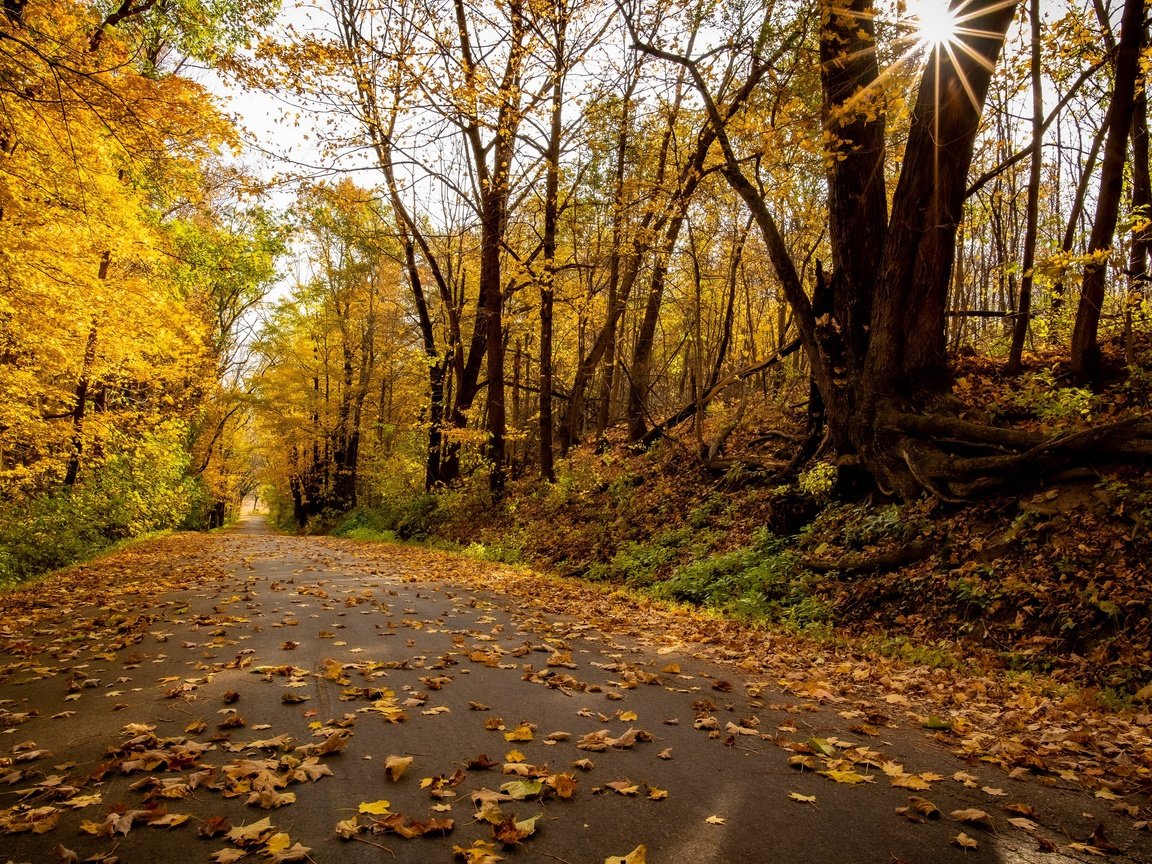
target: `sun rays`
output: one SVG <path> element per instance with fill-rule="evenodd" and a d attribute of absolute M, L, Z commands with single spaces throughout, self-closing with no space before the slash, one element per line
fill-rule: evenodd
<path fill-rule="evenodd" d="M 915 37 L 918 44 L 927 48 L 935 48 L 952 41 L 957 35 L 958 21 L 956 12 L 949 8 L 948 0 L 920 0 L 910 4 L 908 9 L 910 19 L 915 29 Z"/>

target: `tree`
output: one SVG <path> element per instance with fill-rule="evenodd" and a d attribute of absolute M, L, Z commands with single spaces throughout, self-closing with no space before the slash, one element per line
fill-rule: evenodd
<path fill-rule="evenodd" d="M 290 297 L 279 304 L 260 346 L 267 366 L 258 385 L 262 415 L 278 441 L 277 449 L 289 453 L 287 466 L 282 455 L 274 457 L 293 495 L 296 520 L 302 527 L 309 518 L 326 511 L 344 512 L 358 505 L 367 399 L 386 376 L 381 357 L 388 319 L 398 315 L 393 292 L 397 274 L 396 253 L 384 229 L 387 217 L 367 193 L 346 179 L 335 184 L 314 186 L 303 191 L 298 204 L 302 245 L 309 271 Z"/>
<path fill-rule="evenodd" d="M 1108 129 L 1101 168 L 1100 189 L 1088 247 L 1089 260 L 1084 269 L 1071 346 L 1072 373 L 1082 382 L 1094 382 L 1098 379 L 1100 358 L 1097 335 L 1105 294 L 1107 256 L 1114 238 L 1123 186 L 1123 173 L 1128 139 L 1132 124 L 1143 24 L 1144 0 L 1125 0 L 1116 59 L 1114 85 L 1106 121 Z"/>
<path fill-rule="evenodd" d="M 777 223 L 727 135 L 726 120 L 694 58 L 674 55 L 647 44 L 638 48 L 688 68 L 703 100 L 724 158 L 724 175 L 754 216 L 795 319 L 825 410 L 830 437 L 838 453 L 858 459 L 882 489 L 911 497 L 925 490 L 952 497 L 940 484 L 954 481 L 964 487 L 965 464 L 918 435 L 927 428 L 913 419 L 940 393 L 947 379 L 945 324 L 957 229 L 984 98 L 1016 4 L 996 0 L 979 0 L 964 7 L 958 49 L 934 45 L 921 78 L 890 214 L 886 221 L 877 179 L 883 176 L 884 152 L 879 143 L 883 123 L 878 104 L 884 94 L 876 55 L 872 2 L 821 2 L 821 47 L 831 214 L 830 243 L 837 268 L 831 277 L 833 314 L 816 315 Z"/>

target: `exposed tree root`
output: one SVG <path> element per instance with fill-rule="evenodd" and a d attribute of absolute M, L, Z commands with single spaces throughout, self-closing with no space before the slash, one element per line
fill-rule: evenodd
<path fill-rule="evenodd" d="M 885 416 L 879 430 L 887 444 L 883 449 L 900 457 L 884 466 L 899 490 L 912 486 L 946 501 L 960 503 L 1034 484 L 1038 480 L 1075 465 L 1137 460 L 1152 456 L 1152 424 L 1142 418 L 1131 418 L 1075 431 L 1055 434 L 990 426 L 941 415 L 917 415 L 894 412 Z"/>
<path fill-rule="evenodd" d="M 892 570 L 927 558 L 939 548 L 939 544 L 925 541 L 917 541 L 884 552 L 862 553 L 849 553 L 837 558 L 804 558 L 803 563 L 806 568 L 820 572 L 838 571 L 847 573 L 864 571 L 881 572 Z"/>

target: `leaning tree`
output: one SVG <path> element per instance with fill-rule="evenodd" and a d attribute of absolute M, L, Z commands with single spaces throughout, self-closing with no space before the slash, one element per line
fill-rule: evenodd
<path fill-rule="evenodd" d="M 885 95 L 890 70 L 882 70 L 877 55 L 873 0 L 818 0 L 821 18 L 819 41 L 826 149 L 831 274 L 806 291 L 777 222 L 728 131 L 726 105 L 711 92 L 700 61 L 637 40 L 637 49 L 686 67 L 700 94 L 723 157 L 723 174 L 753 215 L 795 320 L 823 412 L 824 433 L 843 464 L 861 466 L 884 491 L 911 498 L 927 491 L 945 499 L 964 499 L 994 491 L 1028 472 L 1108 449 L 1124 453 L 1152 453 L 1152 425 L 1131 420 L 1060 435 L 994 427 L 964 419 L 946 396 L 949 378 L 945 336 L 948 293 L 968 175 L 986 94 L 1018 0 L 966 0 L 951 7 L 957 23 L 954 38 L 929 48 L 890 205 L 886 188 Z M 763 37 L 752 46 L 751 75 L 762 74 Z"/>

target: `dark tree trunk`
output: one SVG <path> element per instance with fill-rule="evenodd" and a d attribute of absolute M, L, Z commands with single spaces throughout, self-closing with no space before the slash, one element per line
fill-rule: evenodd
<path fill-rule="evenodd" d="M 1132 210 L 1138 220 L 1152 219 L 1152 178 L 1150 174 L 1147 90 L 1145 80 L 1138 83 L 1132 121 L 1131 138 L 1133 151 L 1132 158 Z M 1128 287 L 1124 311 L 1125 345 L 1128 366 L 1135 366 L 1137 361 L 1132 326 L 1133 311 L 1145 297 L 1149 251 L 1152 246 L 1152 229 L 1144 220 L 1133 232 L 1128 261 Z M 1144 45 L 1148 44 L 1148 33 L 1146 28 L 1142 36 Z"/>
<path fill-rule="evenodd" d="M 546 167 L 546 184 L 544 208 L 544 230 L 542 239 L 544 270 L 540 291 L 539 428 L 539 466 L 542 479 L 555 482 L 552 401 L 553 377 L 552 349 L 553 333 L 553 309 L 556 269 L 556 239 L 559 208 L 559 181 L 566 54 L 565 39 L 567 16 L 562 4 L 558 4 L 555 17 L 555 66 L 552 72 L 552 97 L 549 136 L 545 155 Z"/>
<path fill-rule="evenodd" d="M 885 148 L 885 100 L 882 92 L 870 93 L 870 86 L 879 80 L 871 0 L 851 0 L 847 4 L 822 2 L 820 51 L 822 84 L 824 92 L 823 124 L 834 158 L 830 158 L 828 218 L 833 270 L 827 287 L 830 292 L 828 308 L 817 314 L 831 313 L 825 347 L 832 365 L 859 370 L 867 347 L 874 281 L 880 270 L 887 225 L 887 207 L 884 172 Z"/>
<path fill-rule="evenodd" d="M 74 392 L 74 403 L 71 418 L 73 427 L 70 453 L 65 472 L 64 486 L 70 488 L 74 486 L 78 478 L 84 442 L 83 434 L 87 403 L 88 390 L 91 384 L 92 371 L 95 360 L 99 327 L 95 318 L 91 323 L 87 337 L 80 371 Z M 106 281 L 110 265 L 110 251 L 105 250 L 101 256 L 97 274 L 97 280 Z"/>
<path fill-rule="evenodd" d="M 70 488 L 74 486 L 78 478 L 84 442 L 84 424 L 86 413 L 87 397 L 92 369 L 95 360 L 98 330 L 97 322 L 93 321 L 90 326 L 85 346 L 81 369 L 74 391 L 74 404 L 71 417 L 72 425 L 71 447 L 64 480 L 64 486 Z M 107 265 L 102 262 L 101 267 L 102 272 L 106 272 Z"/>
<path fill-rule="evenodd" d="M 897 391 L 932 390 L 943 386 L 947 375 L 945 334 L 947 299 L 955 253 L 955 242 L 976 135 L 991 77 L 1016 5 L 995 0 L 977 0 L 964 6 L 965 49 L 950 51 L 937 47 L 921 80 L 906 151 L 894 198 L 871 326 L 872 340 L 865 369 L 866 401 L 874 405 L 890 397 Z"/>
<path fill-rule="evenodd" d="M 1009 356 L 1005 371 L 1012 376 L 1022 372 L 1022 353 L 1031 318 L 1033 275 L 1038 232 L 1040 187 L 1042 174 L 1042 148 L 1044 121 L 1043 98 L 1043 84 L 1041 60 L 1040 0 L 1031 0 L 1029 13 L 1031 22 L 1030 70 L 1032 77 L 1033 116 L 1032 121 L 1032 148 L 1027 196 L 1027 210 L 1019 301 L 1016 310 Z"/>
<path fill-rule="evenodd" d="M 1113 244 L 1123 186 L 1123 171 L 1134 106 L 1136 81 L 1139 70 L 1140 43 L 1143 30 L 1143 0 L 1125 0 L 1116 60 L 1114 87 L 1107 118 L 1109 129 L 1105 143 L 1096 213 L 1087 249 L 1092 258 L 1085 266 L 1071 347 L 1072 374 L 1081 382 L 1095 383 L 1099 372 L 1098 327 L 1105 294 L 1107 267 L 1107 252 Z"/>

